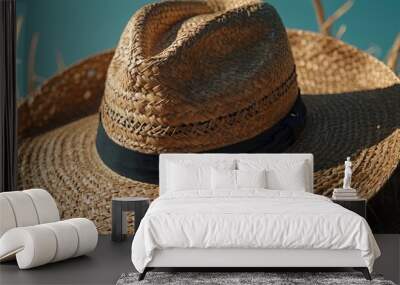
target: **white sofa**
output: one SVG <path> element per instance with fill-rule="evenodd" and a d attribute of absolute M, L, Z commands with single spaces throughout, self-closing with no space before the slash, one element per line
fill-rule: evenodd
<path fill-rule="evenodd" d="M 16 259 L 20 269 L 27 269 L 77 256 L 83 255 L 95 249 L 98 238 L 98 232 L 93 222 L 87 219 L 81 218 L 77 218 L 61 221 L 55 201 L 49 193 L 42 189 L 30 189 L 30 190 L 7 192 L 0 193 L 0 262 Z"/>

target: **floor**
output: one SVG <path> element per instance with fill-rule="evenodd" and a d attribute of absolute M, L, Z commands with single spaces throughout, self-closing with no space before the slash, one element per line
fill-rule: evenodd
<path fill-rule="evenodd" d="M 135 271 L 130 259 L 130 249 L 132 237 L 122 242 L 116 243 L 111 241 L 110 236 L 100 236 L 98 245 L 96 250 L 87 256 L 80 257 L 28 270 L 19 270 L 15 262 L 11 262 L 0 264 L 0 285 L 23 284 L 100 284 L 115 284 L 119 277 L 122 273 Z M 377 273 L 383 274 L 385 278 L 393 281 L 398 284 L 400 280 L 400 235 L 374 235 L 382 252 L 382 256 L 376 262 L 374 270 Z"/>
<path fill-rule="evenodd" d="M 18 270 L 16 262 L 0 263 L 0 285 L 19 284 L 100 284 L 115 284 L 122 273 L 135 271 L 130 259 L 130 249 L 132 238 L 119 243 L 112 242 L 109 236 L 99 236 L 99 241 L 96 250 L 87 256 L 83 256 L 68 260 L 28 270 Z"/>

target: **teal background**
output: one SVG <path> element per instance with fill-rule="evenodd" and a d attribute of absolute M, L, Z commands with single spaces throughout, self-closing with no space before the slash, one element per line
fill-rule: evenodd
<path fill-rule="evenodd" d="M 23 22 L 17 48 L 17 71 L 18 93 L 21 98 L 28 93 L 27 86 L 27 68 L 28 56 L 33 35 L 37 32 L 38 38 L 38 44 L 36 52 L 34 69 L 38 85 L 57 71 L 56 54 L 60 54 L 66 66 L 95 53 L 115 47 L 121 33 L 128 20 L 137 9 L 143 5 L 155 1 L 135 0 L 17 0 L 17 16 L 23 17 Z M 384 59 L 400 29 L 400 0 L 357 0 L 353 6 L 334 26 L 333 33 L 343 24 L 347 25 L 347 30 L 342 39 L 346 42 L 368 51 L 380 59 Z M 316 31 L 318 30 L 314 9 L 311 0 L 270 0 L 269 2 L 277 9 L 287 27 Z M 327 17 L 344 3 L 344 0 L 324 0 L 325 13 Z"/>

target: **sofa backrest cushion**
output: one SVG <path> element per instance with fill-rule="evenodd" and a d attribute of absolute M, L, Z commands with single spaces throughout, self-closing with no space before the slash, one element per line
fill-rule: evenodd
<path fill-rule="evenodd" d="M 40 189 L 28 189 L 30 190 L 5 192 L 0 193 L 0 237 L 7 231 L 12 228 L 17 227 L 33 226 L 34 225 L 58 221 L 60 220 L 59 212 L 56 203 L 50 194 L 46 190 Z"/>

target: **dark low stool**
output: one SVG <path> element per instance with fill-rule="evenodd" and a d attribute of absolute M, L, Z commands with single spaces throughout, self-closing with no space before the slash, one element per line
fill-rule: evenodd
<path fill-rule="evenodd" d="M 150 199 L 143 197 L 119 197 L 117 198 L 112 198 L 112 241 L 121 241 L 125 239 L 127 234 L 127 212 L 134 212 L 135 217 L 134 218 L 135 223 L 134 226 L 135 233 L 150 204 Z"/>

